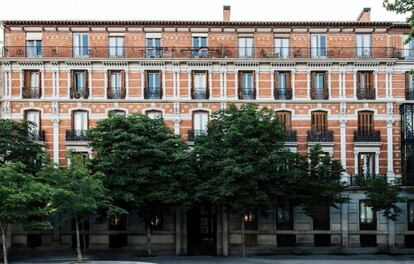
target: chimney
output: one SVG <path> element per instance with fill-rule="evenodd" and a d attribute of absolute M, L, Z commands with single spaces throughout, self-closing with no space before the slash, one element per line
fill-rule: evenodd
<path fill-rule="evenodd" d="M 230 7 L 229 5 L 225 5 L 224 7 L 223 5 L 223 21 L 225 22 L 229 22 L 230 20 Z"/>
<path fill-rule="evenodd" d="M 371 13 L 371 8 L 363 8 L 363 9 L 359 15 L 357 19 L 358 22 L 368 22 L 370 21 Z"/>

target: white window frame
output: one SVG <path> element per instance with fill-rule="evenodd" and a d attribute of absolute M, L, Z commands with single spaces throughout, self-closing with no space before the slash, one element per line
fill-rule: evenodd
<path fill-rule="evenodd" d="M 124 57 L 124 48 L 125 38 L 122 36 L 109 36 L 109 56 L 112 57 Z"/>
<path fill-rule="evenodd" d="M 196 133 L 203 133 L 207 132 L 208 123 L 209 119 L 209 113 L 205 111 L 197 111 L 193 113 L 193 128 L 195 135 L 196 136 L 197 136 Z"/>
<path fill-rule="evenodd" d="M 289 58 L 289 52 L 290 42 L 289 38 L 276 38 L 274 39 L 275 53 L 276 57 L 280 58 L 285 59 Z"/>
<path fill-rule="evenodd" d="M 371 34 L 356 34 L 356 43 L 357 57 L 360 57 L 367 58 L 371 57 L 372 49 L 372 43 Z"/>
<path fill-rule="evenodd" d="M 74 57 L 88 57 L 89 55 L 89 34 L 87 33 L 73 33 L 73 53 Z"/>
<path fill-rule="evenodd" d="M 74 120 L 73 121 L 73 130 L 75 131 L 75 135 L 76 133 L 80 134 L 84 131 L 88 130 L 88 112 L 86 111 L 81 110 L 77 111 L 74 111 L 73 116 Z"/>
<path fill-rule="evenodd" d="M 253 58 L 254 56 L 254 38 L 252 37 L 239 37 L 238 40 L 238 52 L 239 58 Z"/>
<path fill-rule="evenodd" d="M 403 54 L 405 58 L 414 58 L 414 37 L 409 43 L 405 44 L 405 42 L 408 38 L 409 35 L 408 34 L 404 34 L 403 37 L 403 41 L 404 49 Z"/>
<path fill-rule="evenodd" d="M 327 56 L 327 35 L 325 34 L 312 34 L 311 37 L 311 54 L 312 58 L 326 58 Z"/>

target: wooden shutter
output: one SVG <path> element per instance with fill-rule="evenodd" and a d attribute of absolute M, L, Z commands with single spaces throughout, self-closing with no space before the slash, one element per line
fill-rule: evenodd
<path fill-rule="evenodd" d="M 109 70 L 108 69 L 107 78 L 107 97 L 112 99 L 113 98 L 112 87 L 112 77 L 113 71 Z"/>
<path fill-rule="evenodd" d="M 365 73 L 366 89 L 368 91 L 373 91 L 373 79 L 372 81 L 373 73 L 371 72 L 367 72 Z"/>
<path fill-rule="evenodd" d="M 324 99 L 329 99 L 329 95 L 328 82 L 328 72 L 324 72 L 324 85 L 323 89 L 324 93 Z"/>
<path fill-rule="evenodd" d="M 75 75 L 76 77 L 75 73 L 76 73 L 73 69 L 71 72 L 71 85 L 70 90 L 71 98 L 76 98 L 77 96 L 75 94 L 75 90 L 76 92 L 75 88 L 76 82 Z"/>
<path fill-rule="evenodd" d="M 283 123 L 285 130 L 290 131 L 291 129 L 291 112 L 285 111 L 279 111 L 275 113 L 277 114 L 276 115 L 280 122 L 281 121 Z"/>
<path fill-rule="evenodd" d="M 408 91 L 410 86 L 410 79 L 411 75 L 410 77 L 410 72 L 405 72 L 405 83 L 406 91 Z"/>
<path fill-rule="evenodd" d="M 360 83 L 362 73 L 361 72 L 357 72 L 357 83 L 356 81 L 357 85 L 357 90 L 360 91 L 361 85 L 361 81 Z"/>
<path fill-rule="evenodd" d="M 163 96 L 163 90 L 164 88 L 162 84 L 163 84 L 162 77 L 163 79 L 162 72 L 163 71 L 159 71 L 158 73 L 160 77 L 159 80 L 160 96 L 160 100 Z"/>
<path fill-rule="evenodd" d="M 39 93 L 38 97 L 39 99 L 42 95 L 42 76 L 40 72 L 41 71 L 37 71 L 38 77 L 38 89 Z"/>
<path fill-rule="evenodd" d="M 244 72 L 239 71 L 238 74 L 238 87 L 239 99 L 243 99 L 242 93 L 243 85 L 242 86 Z"/>
<path fill-rule="evenodd" d="M 89 96 L 89 85 L 88 87 L 89 83 L 88 79 L 89 75 L 88 77 L 88 71 L 84 71 L 85 78 L 84 79 L 84 86 L 85 88 L 84 99 L 87 99 Z"/>
<path fill-rule="evenodd" d="M 326 131 L 327 129 L 327 117 L 326 112 L 318 111 L 313 111 L 312 114 L 311 122 L 312 130 L 319 131 Z"/>
<path fill-rule="evenodd" d="M 191 97 L 194 98 L 194 94 L 195 88 L 194 90 L 195 84 L 195 71 L 192 71 L 191 78 L 192 78 L 191 83 Z"/>
<path fill-rule="evenodd" d="M 280 73 L 279 71 L 275 71 L 274 78 L 274 89 L 278 89 L 279 87 L 279 77 Z"/>
<path fill-rule="evenodd" d="M 358 130 L 363 131 L 372 131 L 374 128 L 373 117 L 373 113 L 368 111 L 360 111 L 362 112 L 358 112 Z"/>
<path fill-rule="evenodd" d="M 28 98 L 30 94 L 31 80 L 30 75 L 30 71 L 26 70 L 24 72 L 24 81 L 22 89 L 22 94 L 23 98 Z"/>
<path fill-rule="evenodd" d="M 315 86 L 316 72 L 311 72 L 311 79 L 310 81 L 311 89 L 310 91 L 312 100 L 313 99 L 315 99 Z"/>
<path fill-rule="evenodd" d="M 206 85 L 206 99 L 208 99 L 209 98 L 210 86 L 209 72 L 207 71 L 205 71 Z"/>
<path fill-rule="evenodd" d="M 120 73 L 121 81 L 121 99 L 125 99 L 126 95 L 126 73 L 125 71 L 121 71 Z"/>
<path fill-rule="evenodd" d="M 251 72 L 253 79 L 252 77 L 253 83 L 253 98 L 256 99 L 256 72 L 254 71 L 252 72 Z"/>
<path fill-rule="evenodd" d="M 144 98 L 146 98 L 147 100 L 148 96 L 148 83 L 149 73 L 146 69 L 144 72 L 144 86 L 142 90 L 143 90 L 144 94 Z"/>
<path fill-rule="evenodd" d="M 287 89 L 291 89 L 292 88 L 291 85 L 291 72 L 289 71 L 290 72 L 286 72 L 286 87 Z"/>

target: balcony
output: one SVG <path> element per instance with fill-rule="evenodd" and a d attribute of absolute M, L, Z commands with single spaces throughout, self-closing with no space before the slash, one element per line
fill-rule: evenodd
<path fill-rule="evenodd" d="M 66 141 L 73 141 L 77 142 L 86 141 L 90 141 L 90 137 L 87 134 L 87 130 L 67 130 L 66 133 Z"/>
<path fill-rule="evenodd" d="M 289 142 L 289 143 L 293 142 L 297 142 L 297 131 L 295 130 L 289 130 L 285 131 L 286 135 L 285 142 Z"/>
<path fill-rule="evenodd" d="M 311 91 L 311 99 L 314 100 L 328 100 L 329 98 L 328 92 L 325 88 L 319 89 L 312 88 Z"/>
<path fill-rule="evenodd" d="M 256 97 L 256 92 L 255 88 L 240 88 L 239 91 L 239 99 L 246 100 L 254 100 Z"/>
<path fill-rule="evenodd" d="M 370 89 L 370 90 L 359 88 L 357 90 L 357 98 L 360 100 L 374 100 L 376 98 L 376 94 L 375 89 Z"/>
<path fill-rule="evenodd" d="M 147 99 L 161 99 L 162 97 L 162 89 L 159 87 L 155 87 L 157 88 L 149 88 L 151 89 L 146 88 L 144 91 L 144 98 Z"/>
<path fill-rule="evenodd" d="M 88 89 L 77 89 L 72 87 L 70 90 L 70 98 L 73 99 L 86 99 L 90 96 L 89 95 Z"/>
<path fill-rule="evenodd" d="M 27 99 L 33 98 L 33 99 L 42 97 L 41 96 L 41 91 L 40 87 L 23 87 L 21 88 L 22 94 L 22 98 Z"/>
<path fill-rule="evenodd" d="M 354 131 L 354 142 L 380 142 L 380 131 L 378 130 L 367 131 L 357 130 L 358 131 Z"/>
<path fill-rule="evenodd" d="M 195 141 L 195 139 L 199 136 L 208 134 L 206 130 L 188 130 L 188 141 L 191 142 Z"/>
<path fill-rule="evenodd" d="M 291 100 L 292 98 L 292 89 L 290 88 L 275 88 L 274 91 L 274 95 L 275 99 L 280 100 Z"/>
<path fill-rule="evenodd" d="M 361 186 L 363 185 L 363 181 L 366 180 L 377 178 L 384 179 L 382 180 L 387 181 L 387 175 L 385 174 L 377 174 L 359 175 L 355 175 L 351 174 L 349 175 L 350 179 L 350 186 Z"/>
<path fill-rule="evenodd" d="M 125 94 L 126 90 L 121 87 L 110 87 L 107 92 L 107 98 L 110 99 L 125 99 Z"/>
<path fill-rule="evenodd" d="M 307 133 L 307 141 L 310 142 L 333 142 L 333 131 L 331 130 L 321 131 L 313 130 L 309 130 Z"/>
<path fill-rule="evenodd" d="M 359 49 L 354 47 L 328 47 L 324 48 L 322 53 L 315 55 L 311 48 L 307 47 L 297 47 L 283 48 L 283 54 L 277 49 L 271 46 L 263 47 L 242 48 L 236 47 L 226 47 L 219 44 L 215 47 L 198 48 L 188 47 L 158 47 L 150 48 L 143 46 L 131 46 L 117 47 L 121 52 L 116 52 L 116 57 L 121 56 L 134 59 L 155 58 L 181 58 L 183 59 L 196 58 L 224 59 L 222 58 L 245 59 L 273 59 L 288 60 L 293 58 L 298 59 L 352 59 L 359 58 L 366 59 L 393 58 L 395 59 L 414 58 L 410 57 L 414 52 L 410 50 L 398 49 L 387 47 L 373 47 L 369 49 L 369 52 L 359 51 Z M 62 46 L 43 46 L 41 50 L 36 53 L 36 57 L 38 56 L 42 58 L 60 57 L 71 58 L 69 57 L 102 58 L 111 58 L 114 54 L 114 47 L 104 46 L 90 46 L 84 47 Z M 33 53 L 27 50 L 26 46 L 7 46 L 3 48 L 3 53 L 5 57 L 18 57 L 23 58 L 30 57 Z"/>
<path fill-rule="evenodd" d="M 44 130 L 40 130 L 38 131 L 34 131 L 28 132 L 28 139 L 32 141 L 40 142 L 44 142 L 45 137 L 45 133 Z"/>
<path fill-rule="evenodd" d="M 405 93 L 405 99 L 408 100 L 414 100 L 414 90 L 406 90 Z"/>
<path fill-rule="evenodd" d="M 208 89 L 204 88 L 194 88 L 196 89 L 192 89 L 192 95 L 191 93 L 192 99 L 208 99 L 209 97 L 209 93 Z"/>

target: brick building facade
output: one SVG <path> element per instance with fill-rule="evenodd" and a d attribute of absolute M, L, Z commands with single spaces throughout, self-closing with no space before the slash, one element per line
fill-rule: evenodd
<path fill-rule="evenodd" d="M 365 8 L 356 22 L 231 22 L 229 7 L 224 7 L 222 21 L 4 21 L 4 45 L 1 58 L 0 117 L 17 120 L 28 119 L 38 124 L 31 132 L 32 138 L 44 146 L 55 163 L 67 164 L 66 152 L 70 149 L 84 155 L 91 155 L 85 130 L 112 114 L 144 113 L 153 116 L 162 116 L 166 124 L 191 145 L 194 138 L 205 130 L 209 113 L 225 108 L 227 104 L 251 102 L 274 109 L 285 122 L 289 135 L 286 145 L 293 151 L 304 153 L 314 144 L 321 144 L 325 152 L 341 162 L 346 171 L 342 179 L 348 182 L 350 202 L 335 208 L 321 208 L 319 220 L 305 216 L 301 208 L 277 208 L 266 216 L 254 213 L 248 226 L 248 252 L 276 252 L 285 248 L 303 250 L 320 246 L 329 251 L 346 252 L 352 248 L 366 247 L 372 251 L 386 248 L 403 252 L 414 246 L 414 203 L 410 188 L 414 183 L 414 135 L 413 131 L 414 79 L 411 73 L 414 63 L 414 42 L 403 44 L 411 28 L 406 22 L 369 22 L 370 10 Z M 237 217 L 213 208 L 201 208 L 187 211 L 181 210 L 166 212 L 162 216 L 162 225 L 154 233 L 155 250 L 176 254 L 199 253 L 203 249 L 215 254 L 240 253 L 240 224 Z M 395 222 L 386 220 L 380 212 L 373 212 L 363 204 L 363 197 L 354 180 L 356 174 L 367 176 L 380 175 L 390 181 L 402 177 L 409 202 L 400 204 L 405 213 Z M 142 220 L 130 214 L 127 219 L 111 219 L 106 223 L 87 223 L 89 248 L 123 247 L 145 249 L 145 234 Z M 70 225 L 56 225 L 53 231 L 42 234 L 14 227 L 10 244 L 47 247 L 68 246 L 73 242 Z"/>

